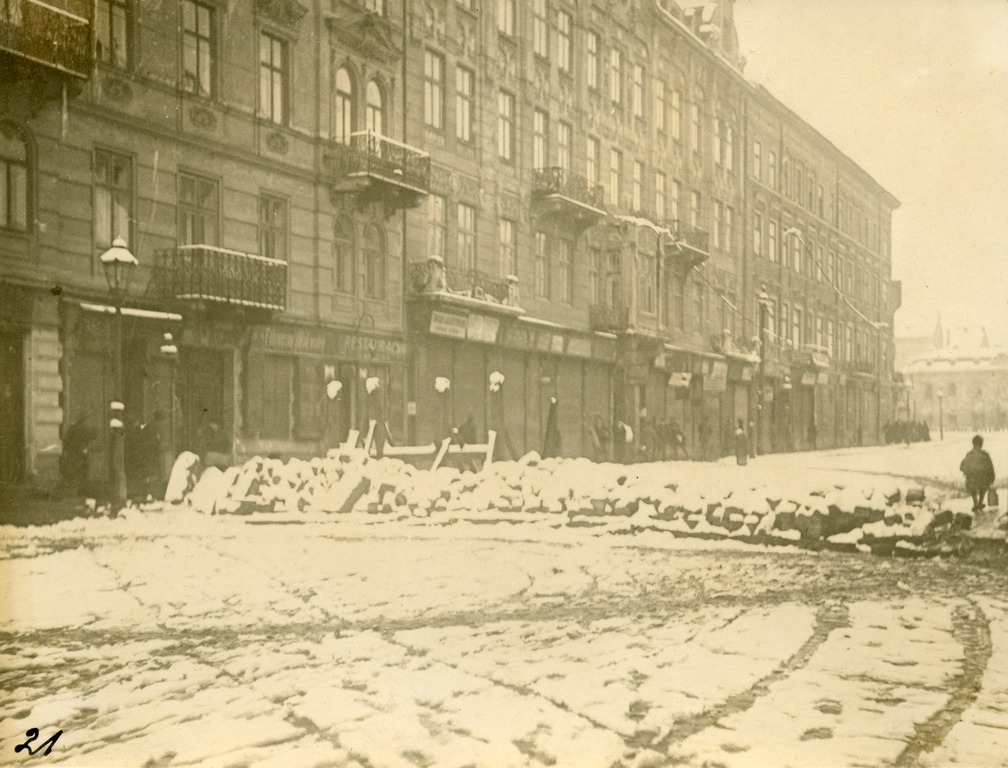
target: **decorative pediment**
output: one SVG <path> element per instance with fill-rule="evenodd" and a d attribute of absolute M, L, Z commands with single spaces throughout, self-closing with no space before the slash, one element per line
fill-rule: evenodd
<path fill-rule="evenodd" d="M 258 16 L 266 18 L 282 26 L 290 28 L 296 27 L 308 10 L 296 0 L 256 0 L 256 12 Z"/>
<path fill-rule="evenodd" d="M 396 40 L 402 36 L 393 23 L 378 13 L 370 11 L 345 1 L 337 2 L 335 12 L 326 16 L 326 20 L 331 32 L 338 40 L 359 53 L 363 57 L 383 63 L 389 63 L 400 59 L 402 55 L 401 43 Z"/>

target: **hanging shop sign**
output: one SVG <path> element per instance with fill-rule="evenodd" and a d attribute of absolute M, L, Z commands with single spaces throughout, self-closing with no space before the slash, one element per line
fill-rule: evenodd
<path fill-rule="evenodd" d="M 517 325 L 506 326 L 501 333 L 501 342 L 505 345 L 522 349 L 527 349 L 531 347 L 530 334 L 527 329 Z"/>
<path fill-rule="evenodd" d="M 705 392 L 722 392 L 726 391 L 727 385 L 727 377 L 728 367 L 726 362 L 716 361 L 710 363 L 709 375 L 705 378 L 704 385 Z"/>
<path fill-rule="evenodd" d="M 603 338 L 596 337 L 592 339 L 592 356 L 598 359 L 610 361 L 615 360 L 617 347 L 615 339 Z"/>
<path fill-rule="evenodd" d="M 812 352 L 811 356 L 811 360 L 814 365 L 821 368 L 829 368 L 829 358 L 828 354 L 820 352 Z"/>
<path fill-rule="evenodd" d="M 772 403 L 774 400 L 774 390 L 773 386 L 765 386 L 763 389 L 763 403 Z"/>
<path fill-rule="evenodd" d="M 817 384 L 821 386 L 826 386 L 829 382 L 829 374 L 824 372 L 819 372 L 817 378 Z"/>
<path fill-rule="evenodd" d="M 810 372 L 804 372 L 801 377 L 800 384 L 803 386 L 815 386 L 817 379 L 817 374 Z"/>
<path fill-rule="evenodd" d="M 433 334 L 456 338 L 465 339 L 467 331 L 467 320 L 466 316 L 452 314 L 434 310 L 431 314 L 431 318 L 429 331 Z"/>
<path fill-rule="evenodd" d="M 541 331 L 536 335 L 536 351 L 547 352 L 551 351 L 552 339 L 553 334 L 549 332 Z"/>
<path fill-rule="evenodd" d="M 500 318 L 470 313 L 467 320 L 466 337 L 472 340 L 489 343 L 496 343 L 500 322 Z"/>
<path fill-rule="evenodd" d="M 348 359 L 367 360 L 378 362 L 396 362 L 406 360 L 406 344 L 402 340 L 339 332 L 332 332 L 327 339 L 327 352 L 337 357 Z"/>
<path fill-rule="evenodd" d="M 688 372 L 673 372 L 668 379 L 668 386 L 677 389 L 685 389 L 689 387 L 692 379 L 693 374 Z"/>
<path fill-rule="evenodd" d="M 744 381 L 752 381 L 754 376 L 754 366 L 747 365 L 742 368 L 741 375 L 741 379 Z"/>

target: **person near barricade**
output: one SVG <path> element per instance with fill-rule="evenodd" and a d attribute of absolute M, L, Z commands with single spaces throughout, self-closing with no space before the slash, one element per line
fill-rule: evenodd
<path fill-rule="evenodd" d="M 551 396 L 546 425 L 542 455 L 542 458 L 559 457 L 561 453 L 561 436 L 558 424 L 558 402 L 556 397 Z"/>
<path fill-rule="evenodd" d="M 748 436 L 744 428 L 743 420 L 739 418 L 734 434 L 735 452 L 737 464 L 742 466 L 747 464 L 749 456 L 749 443 Z"/>
<path fill-rule="evenodd" d="M 994 483 L 995 475 L 993 465 L 989 454 L 983 450 L 983 438 L 979 435 L 975 435 L 972 440 L 973 447 L 966 455 L 960 465 L 960 471 L 964 474 L 966 488 L 973 500 L 973 511 L 981 511 L 984 507 L 984 499 L 990 486 Z"/>
<path fill-rule="evenodd" d="M 91 445 L 97 437 L 97 432 L 91 424 L 89 417 L 85 415 L 72 424 L 63 437 L 62 451 L 59 462 L 59 466 L 65 487 L 71 494 L 84 495 L 87 491 L 87 485 L 89 476 L 90 458 L 89 452 Z"/>
<path fill-rule="evenodd" d="M 606 425 L 600 413 L 595 413 L 593 417 L 593 422 L 589 429 L 589 433 L 593 452 L 593 459 L 597 462 L 605 462 L 609 460 L 609 445 L 612 439 L 612 432 Z"/>

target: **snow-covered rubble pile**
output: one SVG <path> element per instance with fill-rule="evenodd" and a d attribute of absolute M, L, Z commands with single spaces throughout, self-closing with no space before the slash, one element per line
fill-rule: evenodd
<path fill-rule="evenodd" d="M 254 458 L 239 466 L 222 471 L 214 467 L 202 468 L 194 454 L 181 454 L 173 470 L 166 501 L 183 502 L 206 514 L 246 514 L 268 512 L 372 513 L 400 518 L 439 515 L 477 519 L 555 516 L 565 525 L 609 525 L 625 531 L 656 529 L 687 535 L 757 537 L 863 547 L 873 542 L 918 541 L 940 527 L 970 528 L 973 515 L 962 511 L 953 512 L 940 500 L 925 499 L 921 488 L 904 487 L 887 479 L 855 480 L 842 487 L 813 477 L 788 481 L 786 487 L 754 483 L 753 476 L 721 471 L 708 465 L 686 463 L 639 465 L 596 464 L 586 459 L 541 459 L 534 452 L 515 462 L 492 463 L 479 472 L 443 467 L 431 472 L 392 458 L 374 459 L 355 449 L 340 449 L 310 460 Z"/>

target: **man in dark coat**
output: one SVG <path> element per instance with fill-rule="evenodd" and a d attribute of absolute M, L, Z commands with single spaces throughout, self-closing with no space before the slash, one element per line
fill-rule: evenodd
<path fill-rule="evenodd" d="M 749 447 L 749 440 L 743 425 L 743 421 L 739 418 L 735 431 L 735 452 L 738 465 L 746 465 L 748 461 Z"/>
<path fill-rule="evenodd" d="M 960 465 L 960 471 L 964 473 L 966 488 L 973 500 L 973 511 L 983 510 L 984 505 L 984 498 L 990 486 L 994 483 L 995 475 L 993 465 L 989 454 L 982 449 L 983 439 L 980 435 L 976 435 L 972 440 L 973 449 L 966 454 Z"/>
<path fill-rule="evenodd" d="M 561 455 L 561 437 L 558 425 L 558 416 L 557 412 L 558 404 L 556 397 L 551 397 L 545 432 L 544 443 L 542 454 L 542 458 L 557 457 Z"/>

